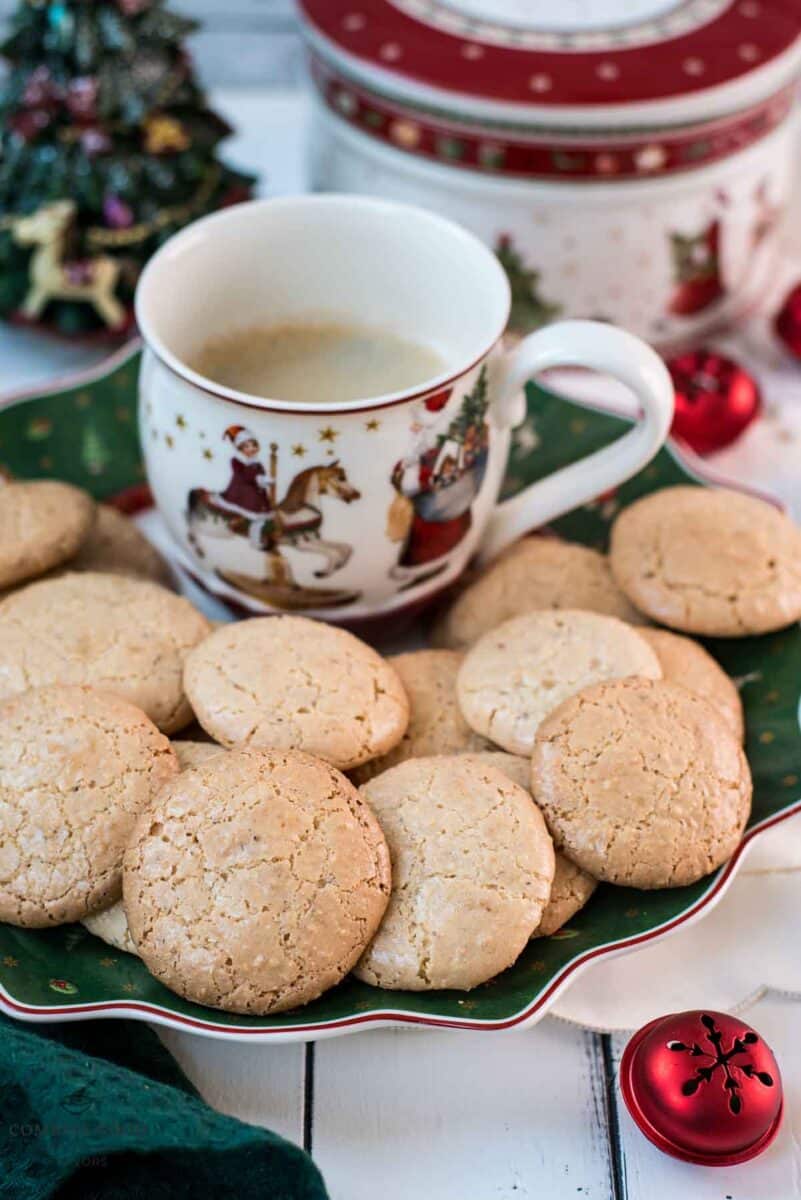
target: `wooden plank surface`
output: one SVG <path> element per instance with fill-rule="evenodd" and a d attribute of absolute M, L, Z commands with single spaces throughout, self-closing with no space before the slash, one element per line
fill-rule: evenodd
<path fill-rule="evenodd" d="M 730 1168 L 704 1168 L 682 1163 L 659 1152 L 639 1132 L 620 1101 L 618 1108 L 620 1160 L 622 1164 L 620 1200 L 752 1200 L 797 1200 L 801 1195 L 801 1041 L 798 1036 L 801 1008 L 797 1000 L 773 994 L 762 999 L 746 1016 L 773 1049 L 783 1076 L 785 1092 L 785 1119 L 776 1141 L 764 1154 L 751 1162 Z M 611 1040 L 614 1069 L 618 1069 L 620 1057 L 628 1039 L 626 1035 L 615 1035 Z"/>
<path fill-rule="evenodd" d="M 306 1048 L 302 1043 L 277 1046 L 258 1046 L 201 1038 L 191 1033 L 158 1028 L 157 1033 L 187 1075 L 211 1106 L 218 1110 L 252 1124 L 262 1125 L 298 1144 L 303 1144 L 304 1114 L 306 1099 Z"/>
<path fill-rule="evenodd" d="M 614 1193 L 607 1133 L 607 1095 L 601 1038 L 550 1020 L 528 1032 L 503 1034 L 379 1031 L 318 1043 L 315 1050 L 312 1152 L 325 1177 L 334 1200 L 486 1200 L 608 1200 Z"/>

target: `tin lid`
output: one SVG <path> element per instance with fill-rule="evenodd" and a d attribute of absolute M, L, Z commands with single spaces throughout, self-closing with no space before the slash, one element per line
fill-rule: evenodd
<path fill-rule="evenodd" d="M 384 94 L 465 117 L 564 126 L 664 126 L 709 120 L 755 104 L 783 89 L 801 70 L 801 5 L 795 0 L 599 0 L 420 0 L 299 0 L 311 43 L 320 55 L 347 70 L 352 78 Z"/>
<path fill-rule="evenodd" d="M 783 1106 L 781 1079 L 776 1061 L 769 1047 L 750 1025 L 728 1014 L 701 1010 L 667 1015 L 646 1025 L 629 1041 L 620 1064 L 620 1086 L 626 1106 L 642 1133 L 662 1151 L 682 1160 L 709 1166 L 732 1166 L 755 1157 L 773 1141 L 781 1122 Z"/>

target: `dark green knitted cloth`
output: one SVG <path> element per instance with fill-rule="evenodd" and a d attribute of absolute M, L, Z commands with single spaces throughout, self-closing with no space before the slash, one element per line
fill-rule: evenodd
<path fill-rule="evenodd" d="M 114 1020 L 43 1026 L 25 1025 L 0 1017 L 0 1196 L 5 1200 L 185 1200 L 326 1200 L 327 1193 L 317 1168 L 302 1150 L 274 1134 L 242 1123 L 208 1108 L 151 1030 L 144 1024 Z"/>

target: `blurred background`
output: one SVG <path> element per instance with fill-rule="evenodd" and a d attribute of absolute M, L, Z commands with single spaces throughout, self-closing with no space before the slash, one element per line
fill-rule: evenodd
<path fill-rule="evenodd" d="M 299 85 L 303 78 L 303 54 L 293 0 L 231 0 L 227 4 L 216 0 L 178 0 L 170 5 L 172 10 L 203 22 L 203 28 L 191 37 L 188 42 L 205 82 L 211 86 L 243 86 L 280 87 Z M 8 31 L 10 17 L 16 6 L 15 0 L 0 0 L 0 38 Z"/>

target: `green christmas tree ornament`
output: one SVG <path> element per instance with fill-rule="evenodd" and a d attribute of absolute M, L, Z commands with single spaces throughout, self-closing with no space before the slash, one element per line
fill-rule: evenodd
<path fill-rule="evenodd" d="M 254 178 L 229 168 L 216 157 L 219 144 L 231 129 L 208 107 L 183 42 L 196 23 L 164 8 L 164 0 L 22 0 L 13 18 L 12 31 L 0 48 L 9 68 L 0 87 L 0 315 L 73 334 L 102 330 L 122 333 L 130 323 L 133 291 L 142 266 L 163 241 L 193 218 L 249 197 Z"/>

